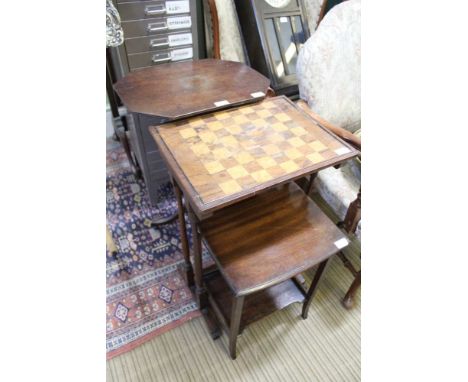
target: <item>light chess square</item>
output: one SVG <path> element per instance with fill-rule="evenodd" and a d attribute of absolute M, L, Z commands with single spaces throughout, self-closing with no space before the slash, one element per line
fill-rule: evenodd
<path fill-rule="evenodd" d="M 344 144 L 318 125 L 284 97 L 266 98 L 261 102 L 163 125 L 158 128 L 160 135 L 190 183 L 205 204 L 260 186 L 268 182 L 274 182 L 290 176 L 312 171 L 316 168 L 329 162 L 350 151 Z"/>

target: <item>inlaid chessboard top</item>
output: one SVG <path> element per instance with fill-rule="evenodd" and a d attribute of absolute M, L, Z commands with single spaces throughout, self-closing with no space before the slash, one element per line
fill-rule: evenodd
<path fill-rule="evenodd" d="M 115 84 L 114 88 L 126 107 L 133 112 L 173 119 L 187 118 L 187 117 L 260 100 L 265 96 L 270 83 L 269 79 L 246 65 L 238 62 L 210 59 L 198 60 L 163 64 L 139 70 L 128 74 Z"/>
<path fill-rule="evenodd" d="M 266 99 L 259 103 L 204 115 L 185 120 L 150 128 L 163 156 L 179 182 L 184 182 L 191 191 L 190 195 L 200 212 L 210 211 L 252 195 L 261 190 L 342 162 L 360 153 L 320 126 L 304 112 L 296 107 L 290 100 L 283 96 Z"/>

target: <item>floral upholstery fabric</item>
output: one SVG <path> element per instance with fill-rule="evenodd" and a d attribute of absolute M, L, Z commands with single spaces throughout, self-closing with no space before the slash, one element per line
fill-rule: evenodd
<path fill-rule="evenodd" d="M 340 219 L 343 220 L 345 216 L 350 203 L 356 199 L 360 184 L 360 165 L 357 160 L 352 160 L 343 165 L 338 169 L 331 167 L 319 172 L 315 181 L 314 186 L 323 198 L 330 206 Z"/>
<path fill-rule="evenodd" d="M 349 0 L 332 8 L 323 19 L 316 31 L 307 41 L 299 55 L 297 66 L 297 75 L 299 83 L 300 97 L 306 101 L 312 110 L 335 125 L 345 128 L 360 137 L 361 133 L 360 128 L 360 0 Z M 341 220 L 344 219 L 350 203 L 356 199 L 359 190 L 361 175 L 359 159 L 349 161 L 338 169 L 332 167 L 319 172 L 314 184 L 315 188 Z M 359 222 L 355 235 L 360 239 L 361 233 L 361 222 Z"/>
<path fill-rule="evenodd" d="M 316 29 L 317 22 L 319 17 L 322 5 L 324 1 L 325 0 L 304 0 L 303 3 L 305 8 L 306 16 L 308 23 L 311 35 L 313 34 Z"/>
<path fill-rule="evenodd" d="M 221 58 L 225 60 L 241 62 L 246 62 L 243 46 L 242 37 L 235 7 L 233 0 L 215 0 L 218 15 L 220 38 L 220 48 Z"/>
<path fill-rule="evenodd" d="M 306 42 L 300 52 L 297 63 L 297 73 L 300 95 L 314 111 L 330 122 L 353 132 L 360 128 L 360 115 L 361 111 L 360 100 L 360 11 L 361 5 L 360 0 L 349 0 L 335 6 L 327 13 L 316 31 Z"/>

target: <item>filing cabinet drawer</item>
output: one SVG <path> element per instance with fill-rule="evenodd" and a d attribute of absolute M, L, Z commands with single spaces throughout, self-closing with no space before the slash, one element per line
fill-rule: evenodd
<path fill-rule="evenodd" d="M 181 16 L 176 16 L 155 18 L 143 20 L 122 22 L 122 26 L 125 34 L 126 39 L 134 37 L 153 35 L 179 30 L 187 29 L 191 28 L 192 24 L 191 15 L 183 15 Z"/>
<path fill-rule="evenodd" d="M 125 40 L 125 44 L 126 48 L 128 54 L 140 53 L 144 52 L 162 50 L 179 46 L 188 45 L 192 45 L 193 39 L 192 32 L 183 32 L 181 33 L 162 34 L 156 36 L 140 37 L 128 39 Z"/>
<path fill-rule="evenodd" d="M 118 4 L 118 10 L 122 21 L 137 20 L 148 18 L 152 18 L 161 16 L 181 14 L 186 13 L 190 13 L 190 9 L 189 0 L 176 0 L 164 1 L 158 0 L 160 1 L 150 1 L 128 2 Z"/>
<path fill-rule="evenodd" d="M 176 48 L 162 51 L 141 53 L 128 55 L 128 59 L 130 68 L 132 70 L 139 68 L 146 67 L 158 64 L 169 62 L 185 60 L 193 58 L 193 47 L 185 47 L 183 48 Z"/>

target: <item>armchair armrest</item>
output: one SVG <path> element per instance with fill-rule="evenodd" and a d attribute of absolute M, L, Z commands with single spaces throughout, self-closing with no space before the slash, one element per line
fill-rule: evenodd
<path fill-rule="evenodd" d="M 220 46 L 220 34 L 219 21 L 216 3 L 215 0 L 204 0 L 204 7 L 207 7 L 209 9 L 210 17 L 209 21 L 211 22 L 211 29 L 213 41 L 213 57 L 216 59 L 221 59 Z"/>
<path fill-rule="evenodd" d="M 305 112 L 315 121 L 320 125 L 328 130 L 329 130 L 342 139 L 356 148 L 356 149 L 361 150 L 361 139 L 355 135 L 346 130 L 327 121 L 311 110 L 308 105 L 304 100 L 300 99 L 300 100 L 296 102 L 297 106 Z"/>

